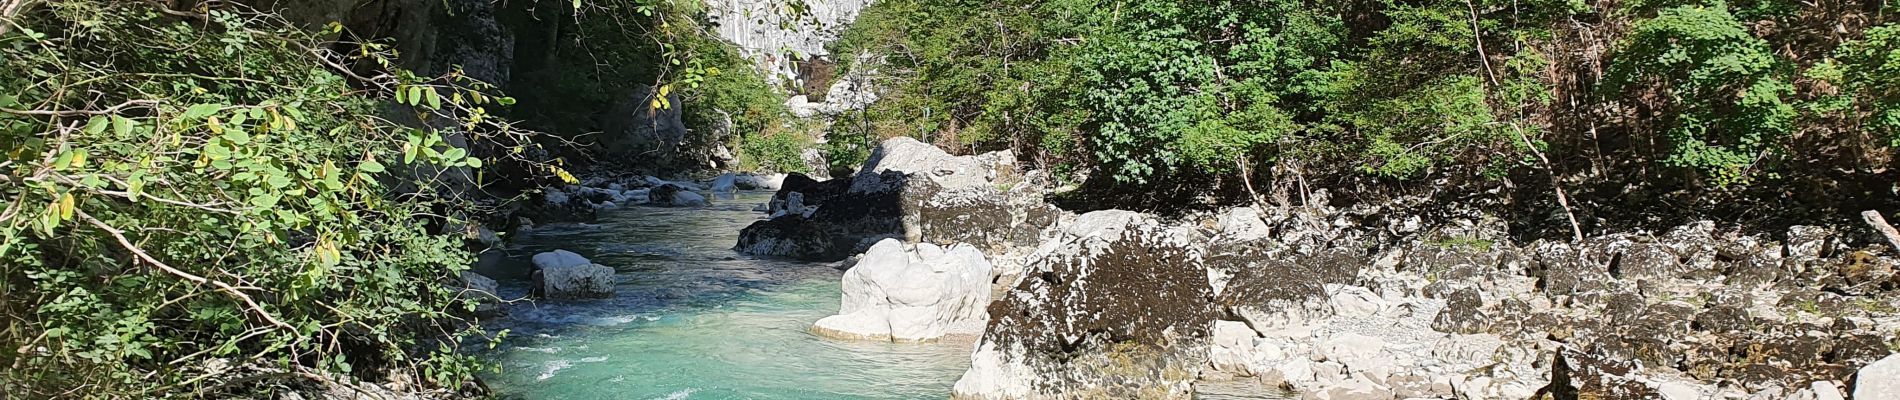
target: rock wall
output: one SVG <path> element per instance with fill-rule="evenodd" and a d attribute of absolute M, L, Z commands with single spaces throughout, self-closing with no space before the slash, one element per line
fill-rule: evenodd
<path fill-rule="evenodd" d="M 835 41 L 844 28 L 855 19 L 859 12 L 870 4 L 870 0 L 711 0 L 706 2 L 709 16 L 717 26 L 716 33 L 737 46 L 743 55 L 752 60 L 772 77 L 797 86 L 806 84 L 801 80 L 801 64 L 808 60 L 819 59 L 829 55 L 826 46 Z"/>

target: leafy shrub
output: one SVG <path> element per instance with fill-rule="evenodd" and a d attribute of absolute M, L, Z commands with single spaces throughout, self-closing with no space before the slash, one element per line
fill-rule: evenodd
<path fill-rule="evenodd" d="M 1838 65 L 1832 81 L 1840 85 L 1856 106 L 1863 129 L 1885 136 L 1893 146 L 1900 146 L 1900 25 L 1889 24 L 1869 29 L 1864 38 L 1844 44 L 1836 53 Z"/>
<path fill-rule="evenodd" d="M 1719 2 L 1712 6 L 1679 6 L 1661 10 L 1656 17 L 1638 22 L 1629 37 L 1622 43 L 1606 77 L 1612 92 L 1656 84 L 1671 100 L 1669 113 L 1655 122 L 1665 134 L 1669 148 L 1664 164 L 1695 169 L 1722 185 L 1746 183 L 1757 162 L 1793 131 L 1794 108 L 1783 100 L 1795 90 L 1787 80 L 1787 67 L 1773 54 L 1764 40 L 1755 37 Z"/>
<path fill-rule="evenodd" d="M 447 146 L 445 138 L 460 136 L 491 143 L 512 143 L 514 132 L 482 109 L 507 101 L 456 75 L 431 80 L 396 71 L 369 75 L 329 67 L 329 44 L 265 15 L 214 8 L 203 16 L 179 17 L 148 2 L 60 0 L 20 15 L 18 29 L 0 39 L 0 182 L 0 198 L 8 199 L 0 221 L 0 315 L 0 364 L 15 366 L 0 372 L 0 391 L 23 397 L 59 397 L 78 387 L 84 396 L 131 398 L 206 395 L 194 391 L 213 387 L 220 363 L 364 374 L 394 365 L 417 366 L 423 382 L 456 388 L 478 364 L 453 352 L 457 336 L 440 337 L 457 304 L 448 286 L 470 260 L 456 236 L 432 234 L 419 219 L 469 207 L 451 191 L 459 175 L 486 165 L 463 148 Z M 384 113 L 414 113 L 442 128 L 394 126 Z M 361 53 L 387 63 L 379 46 L 371 44 Z"/>
<path fill-rule="evenodd" d="M 780 131 L 761 134 L 756 137 L 752 137 L 742 143 L 740 157 L 742 168 L 759 171 L 796 172 L 810 172 L 802 156 L 805 149 L 810 147 L 809 140 L 796 133 Z"/>

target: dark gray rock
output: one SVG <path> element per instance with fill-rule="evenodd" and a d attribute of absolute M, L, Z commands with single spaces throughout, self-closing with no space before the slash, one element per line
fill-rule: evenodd
<path fill-rule="evenodd" d="M 956 386 L 954 396 L 1052 397 L 1097 395 L 1103 398 L 1188 398 L 1188 385 L 1206 362 L 1209 322 L 1221 316 L 1204 268 L 1197 258 L 1197 234 L 1186 228 L 1169 228 L 1146 216 L 1125 211 L 1098 211 L 1081 216 L 1065 230 L 1063 245 L 1030 262 L 1026 278 L 1007 296 L 989 309 L 992 320 L 983 337 L 972 368 Z M 1014 375 L 1004 371 L 1031 371 L 1031 375 Z"/>
<path fill-rule="evenodd" d="M 1467 288 L 1450 293 L 1446 306 L 1433 320 L 1432 329 L 1444 332 L 1462 334 L 1472 334 L 1485 332 L 1491 329 L 1493 321 L 1491 316 L 1487 315 L 1482 309 L 1484 303 L 1480 294 L 1476 289 Z"/>

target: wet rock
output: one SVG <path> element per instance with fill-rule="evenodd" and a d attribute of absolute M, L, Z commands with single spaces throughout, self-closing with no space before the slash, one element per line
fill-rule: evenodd
<path fill-rule="evenodd" d="M 654 206 L 677 207 L 703 207 L 708 205 L 707 199 L 703 196 L 693 192 L 689 188 L 673 183 L 666 183 L 652 188 L 648 193 L 649 199 L 647 204 Z"/>
<path fill-rule="evenodd" d="M 807 212 L 789 213 L 782 201 L 774 210 L 776 217 L 755 223 L 743 229 L 735 249 L 746 254 L 786 257 L 810 261 L 838 261 L 863 250 L 882 239 L 903 236 L 902 214 L 904 209 L 900 183 L 909 179 L 897 171 L 879 175 L 863 175 L 820 182 L 804 182 L 792 175 L 780 191 L 780 200 L 797 193 Z M 865 185 L 866 190 L 848 190 L 860 183 L 873 180 L 881 184 Z"/>
<path fill-rule="evenodd" d="M 744 190 L 777 190 L 781 188 L 784 181 L 790 176 L 786 174 L 771 174 L 767 175 L 747 174 L 742 174 L 735 176 L 734 185 L 737 189 Z"/>
<path fill-rule="evenodd" d="M 735 194 L 738 189 L 736 181 L 737 179 L 735 173 L 727 172 L 716 177 L 712 182 L 709 189 L 714 195 L 722 198 L 729 199 Z"/>
<path fill-rule="evenodd" d="M 472 272 L 464 271 L 459 274 L 457 293 L 457 298 L 462 301 L 474 305 L 472 314 L 480 318 L 494 318 L 506 314 L 501 305 L 502 300 L 498 295 L 498 283 L 491 278 Z"/>
<path fill-rule="evenodd" d="M 842 278 L 844 295 L 839 314 L 821 319 L 813 327 L 814 332 L 823 336 L 851 339 L 917 341 L 936 339 L 947 334 L 975 335 L 980 333 L 990 299 L 989 276 L 991 267 L 982 253 L 967 245 L 955 245 L 947 249 L 926 243 L 909 246 L 895 239 L 885 239 L 872 246 Z"/>
<path fill-rule="evenodd" d="M 536 294 L 548 298 L 593 298 L 610 297 L 615 290 L 614 269 L 594 263 L 579 255 L 565 250 L 557 250 L 536 254 L 531 260 L 536 269 L 532 275 Z"/>

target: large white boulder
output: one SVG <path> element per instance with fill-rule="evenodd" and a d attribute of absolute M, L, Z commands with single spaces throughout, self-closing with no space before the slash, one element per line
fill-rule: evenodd
<path fill-rule="evenodd" d="M 564 250 L 558 250 L 536 254 L 531 260 L 536 269 L 532 276 L 535 288 L 544 298 L 598 298 L 611 296 L 615 289 L 614 269 L 593 263 L 580 255 Z"/>
<path fill-rule="evenodd" d="M 989 281 L 990 266 L 983 254 L 970 245 L 958 244 L 947 249 L 926 243 L 909 246 L 896 239 L 886 239 L 874 244 L 842 278 L 844 292 L 840 314 L 819 320 L 813 327 L 814 332 L 823 336 L 852 339 L 907 341 L 920 341 L 936 339 L 949 334 L 977 335 L 981 332 L 990 300 Z"/>
<path fill-rule="evenodd" d="M 913 179 L 921 178 L 932 180 L 947 189 L 969 188 L 989 185 L 993 167 L 974 157 L 961 157 L 952 155 L 932 145 L 906 137 L 898 137 L 885 141 L 871 159 L 867 160 L 860 171 L 860 175 L 874 175 L 891 170 L 900 171 L 911 175 Z M 1008 158 L 1008 156 L 992 156 L 992 158 Z"/>
<path fill-rule="evenodd" d="M 1855 380 L 1854 399 L 1859 400 L 1900 400 L 1900 353 L 1896 353 L 1863 367 L 1857 372 Z"/>

